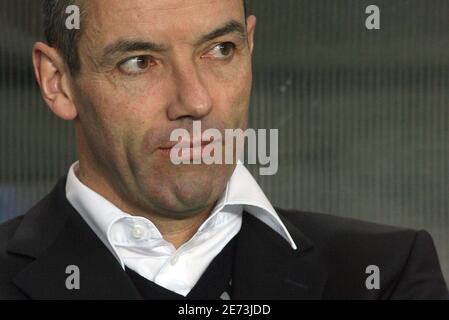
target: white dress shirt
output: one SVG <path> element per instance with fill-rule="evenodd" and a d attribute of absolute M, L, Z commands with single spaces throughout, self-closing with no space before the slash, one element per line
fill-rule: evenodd
<path fill-rule="evenodd" d="M 278 233 L 289 242 L 293 250 L 298 249 L 291 236 L 274 209 L 253 177 L 241 162 L 238 163 L 223 193 L 209 216 L 190 240 L 177 249 L 163 238 L 160 232 L 149 219 L 123 212 L 112 203 L 82 183 L 77 177 L 75 173 L 78 169 L 78 161 L 71 166 L 67 176 L 66 189 L 67 199 L 106 246 L 114 255 L 123 268 L 127 267 L 147 279 L 167 289 L 185 296 L 190 292 L 210 263 L 239 231 L 241 227 L 243 210 L 255 216 Z"/>

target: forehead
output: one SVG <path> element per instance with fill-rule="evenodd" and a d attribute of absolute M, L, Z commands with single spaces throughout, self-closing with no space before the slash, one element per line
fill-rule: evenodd
<path fill-rule="evenodd" d="M 232 19 L 244 23 L 244 12 L 242 0 L 135 0 L 131 1 L 115 0 L 89 0 L 85 5 L 88 13 L 84 31 L 98 42 L 108 42 L 118 38 L 135 37 L 149 37 L 155 41 L 164 42 L 172 40 L 179 40 L 188 41 L 223 24 Z"/>

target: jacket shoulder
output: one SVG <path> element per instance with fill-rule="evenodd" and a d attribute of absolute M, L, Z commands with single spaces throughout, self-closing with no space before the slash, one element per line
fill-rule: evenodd
<path fill-rule="evenodd" d="M 21 215 L 5 222 L 1 224 L 0 225 L 0 261 L 5 256 L 7 248 L 7 245 L 9 241 L 14 235 L 16 231 L 23 219 L 24 215 Z"/>
<path fill-rule="evenodd" d="M 8 251 L 8 245 L 22 221 L 24 216 L 22 215 L 0 224 L 0 300 L 4 299 L 8 300 L 13 299 L 24 299 L 24 295 L 13 285 L 11 281 L 14 275 L 20 270 L 25 267 L 28 262 L 28 259 L 19 256 L 11 255 Z"/>
<path fill-rule="evenodd" d="M 412 240 L 416 236 L 417 230 L 409 229 L 381 224 L 350 218 L 327 214 L 307 212 L 281 209 L 277 208 L 277 211 L 280 215 L 302 231 L 312 239 L 318 242 L 324 241 L 337 236 L 342 235 L 360 236 L 378 238 L 387 237 L 396 235 L 405 240 L 407 239 Z"/>
<path fill-rule="evenodd" d="M 355 298 L 422 299 L 432 299 L 449 298 L 448 293 L 432 238 L 427 231 L 402 228 L 325 214 L 276 209 L 280 216 L 307 236 L 323 256 L 329 273 L 328 290 L 328 297 Z M 373 267 L 380 273 L 380 290 L 367 290 L 366 285 Z"/>
<path fill-rule="evenodd" d="M 355 250 L 354 257 L 371 257 L 383 257 L 386 259 L 393 257 L 406 259 L 416 240 L 422 234 L 428 235 L 431 241 L 430 235 L 425 231 L 402 228 L 364 221 L 356 219 L 336 216 L 327 214 L 304 212 L 299 211 L 278 209 L 279 215 L 303 233 L 321 250 L 334 256 L 341 252 L 346 255 Z"/>
<path fill-rule="evenodd" d="M 25 296 L 17 288 L 13 283 L 13 278 L 31 262 L 32 258 L 25 252 L 17 252 L 14 247 L 18 244 L 28 243 L 33 244 L 42 240 L 38 237 L 35 237 L 37 228 L 41 228 L 41 234 L 46 235 L 52 232 L 55 221 L 50 219 L 50 215 L 55 211 L 54 206 L 54 193 L 49 193 L 32 207 L 24 214 L 0 224 L 0 299 L 23 299 Z"/>

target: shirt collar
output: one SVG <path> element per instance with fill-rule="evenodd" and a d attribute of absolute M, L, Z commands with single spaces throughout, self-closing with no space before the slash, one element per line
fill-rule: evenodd
<path fill-rule="evenodd" d="M 256 181 L 248 170 L 241 161 L 238 161 L 235 170 L 228 183 L 224 194 L 217 203 L 217 207 L 229 205 L 242 205 L 244 210 L 259 219 L 283 237 L 291 246 L 295 250 L 298 248 L 286 227 L 283 223 L 268 199 Z"/>
<path fill-rule="evenodd" d="M 198 231 L 200 232 L 219 223 L 220 219 L 219 213 L 227 207 L 232 206 L 242 206 L 245 211 L 253 215 L 271 228 L 283 237 L 291 246 L 295 251 L 297 247 L 290 234 L 273 207 L 253 177 L 243 164 L 239 161 L 223 193 L 220 197 L 210 216 L 201 226 Z M 121 259 L 115 248 L 109 242 L 109 234 L 111 226 L 118 220 L 133 217 L 129 214 L 124 212 L 102 196 L 86 186 L 79 180 L 75 173 L 78 168 L 79 162 L 75 162 L 70 168 L 68 173 L 66 185 L 66 193 L 67 199 L 104 243 L 114 254 L 120 261 Z M 146 219 L 142 217 L 135 217 L 141 219 Z"/>

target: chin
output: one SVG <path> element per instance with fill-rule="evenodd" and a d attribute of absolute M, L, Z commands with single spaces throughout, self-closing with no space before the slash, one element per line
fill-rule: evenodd
<path fill-rule="evenodd" d="M 218 198 L 228 179 L 227 173 L 224 169 L 217 166 L 197 165 L 190 168 L 184 168 L 183 170 L 179 170 L 175 178 L 176 193 L 179 199 L 186 203 L 192 204 L 196 203 L 207 202 L 207 199 L 214 198 Z M 211 199 L 214 201 L 217 199 Z"/>
<path fill-rule="evenodd" d="M 192 165 L 182 165 L 177 167 L 171 172 L 159 172 L 156 180 L 154 176 L 148 178 L 148 183 L 151 184 L 147 191 L 148 197 L 158 207 L 163 208 L 168 212 L 176 213 L 174 215 L 182 217 L 194 215 L 213 205 L 221 195 L 226 186 L 230 174 L 228 168 L 224 166 Z M 159 181 L 155 186 L 155 181 Z"/>

